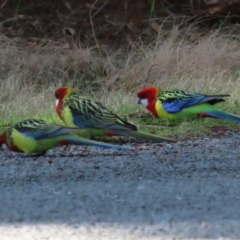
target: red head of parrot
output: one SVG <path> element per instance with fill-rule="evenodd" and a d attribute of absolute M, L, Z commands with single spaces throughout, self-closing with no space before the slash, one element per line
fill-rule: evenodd
<path fill-rule="evenodd" d="M 148 88 L 141 89 L 137 94 L 137 99 L 138 103 L 143 105 L 144 106 L 150 111 L 157 117 L 158 115 L 156 111 L 155 105 L 156 101 L 156 98 L 159 92 L 159 89 L 155 87 L 146 87 Z"/>
<path fill-rule="evenodd" d="M 54 94 L 56 99 L 56 111 L 60 118 L 62 119 L 61 112 L 62 107 L 63 103 L 63 101 L 73 90 L 71 88 L 65 87 L 61 87 L 57 89 L 56 90 Z"/>

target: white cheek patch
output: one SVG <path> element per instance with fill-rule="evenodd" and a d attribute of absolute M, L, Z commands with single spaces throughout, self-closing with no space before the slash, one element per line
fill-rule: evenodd
<path fill-rule="evenodd" d="M 2 149 L 4 150 L 8 149 L 7 145 L 6 144 L 2 144 Z"/>
<path fill-rule="evenodd" d="M 56 99 L 56 106 L 58 106 L 59 100 L 60 99 Z"/>
<path fill-rule="evenodd" d="M 140 104 L 141 104 L 146 107 L 147 107 L 149 103 L 148 100 L 149 99 L 142 99 L 140 100 Z"/>

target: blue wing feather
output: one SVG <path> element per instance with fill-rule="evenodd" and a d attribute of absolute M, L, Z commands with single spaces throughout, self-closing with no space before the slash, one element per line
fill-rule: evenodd
<path fill-rule="evenodd" d="M 164 100 L 161 100 L 163 106 L 166 111 L 170 113 L 176 113 L 180 111 L 184 108 L 189 107 L 195 105 L 200 102 L 205 98 L 205 95 L 196 94 L 194 95 L 190 95 L 188 94 L 184 96 L 183 95 L 173 98 L 172 97 Z"/>
<path fill-rule="evenodd" d="M 176 113 L 182 110 L 182 109 L 202 103 L 208 103 L 212 105 L 217 104 L 215 103 L 223 102 L 225 97 L 229 97 L 231 95 L 226 94 L 218 95 L 207 95 L 199 93 L 194 93 L 189 91 L 179 90 L 171 90 L 169 91 L 160 91 L 159 96 L 158 94 L 157 99 L 161 102 L 164 109 L 169 113 Z"/>
<path fill-rule="evenodd" d="M 48 123 L 42 120 L 38 119 L 28 119 L 20 122 L 14 125 L 13 127 L 17 130 L 23 135 L 27 137 L 33 138 L 37 140 L 58 136 L 62 134 L 71 133 L 80 130 L 77 128 L 72 128 L 64 127 L 60 125 L 52 123 Z"/>

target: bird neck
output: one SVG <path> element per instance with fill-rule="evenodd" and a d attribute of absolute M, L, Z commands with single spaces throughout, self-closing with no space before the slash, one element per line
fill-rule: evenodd
<path fill-rule="evenodd" d="M 67 88 L 67 89 L 64 95 L 60 98 L 57 107 L 56 105 L 56 109 L 55 109 L 58 115 L 62 121 L 64 121 L 62 115 L 62 109 L 64 100 L 69 97 L 69 95 L 74 91 L 70 88 Z"/>
<path fill-rule="evenodd" d="M 56 109 L 55 109 L 57 113 L 61 120 L 62 119 L 63 121 L 61 111 L 62 110 L 62 106 L 63 104 L 62 99 L 60 99 L 57 106 L 56 105 Z"/>
<path fill-rule="evenodd" d="M 6 132 L 4 132 L 4 133 L 0 135 L 0 144 L 4 144 L 8 145 L 7 140 Z"/>
<path fill-rule="evenodd" d="M 159 117 L 158 116 L 156 108 L 156 101 L 154 100 L 152 100 L 148 105 L 146 108 L 151 112 L 152 112 L 152 113 L 155 117 Z"/>
<path fill-rule="evenodd" d="M 7 140 L 7 134 L 5 131 L 4 133 L 0 135 L 0 146 L 4 144 L 12 151 L 18 152 L 22 152 L 19 148 L 12 143 L 10 141 L 10 144 Z"/>

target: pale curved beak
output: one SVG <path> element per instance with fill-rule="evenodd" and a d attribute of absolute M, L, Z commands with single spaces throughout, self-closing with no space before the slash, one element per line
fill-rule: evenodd
<path fill-rule="evenodd" d="M 56 105 L 57 106 L 58 106 L 59 100 L 60 99 L 56 99 L 56 103 L 55 101 Z"/>
<path fill-rule="evenodd" d="M 141 98 L 137 97 L 136 100 L 138 104 L 141 104 Z"/>
<path fill-rule="evenodd" d="M 149 103 L 148 100 L 148 99 L 143 98 L 145 99 L 142 98 L 138 98 L 138 104 L 140 104 L 146 107 L 147 107 Z"/>

